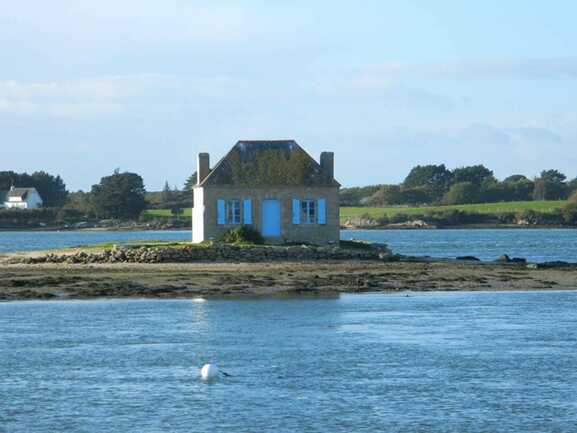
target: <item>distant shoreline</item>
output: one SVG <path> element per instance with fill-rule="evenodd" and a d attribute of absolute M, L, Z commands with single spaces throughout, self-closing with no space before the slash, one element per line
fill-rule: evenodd
<path fill-rule="evenodd" d="M 576 230 L 577 226 L 555 225 L 527 225 L 505 224 L 464 224 L 462 225 L 440 226 L 427 226 L 423 227 L 399 225 L 345 227 L 341 227 L 341 231 L 361 230 L 365 230 L 369 231 L 374 230 L 451 230 L 474 229 L 482 230 L 489 229 L 513 229 L 518 230 L 545 229 L 561 229 Z M 125 232 L 148 231 L 192 231 L 188 228 L 156 228 L 134 227 L 102 228 L 87 228 L 53 227 L 35 227 L 33 228 L 0 228 L 0 233 L 5 232 Z"/>
<path fill-rule="evenodd" d="M 341 230 L 365 230 L 369 231 L 374 230 L 452 230 L 475 229 L 481 230 L 490 229 L 510 229 L 521 230 L 544 229 L 564 229 L 573 230 L 577 229 L 577 226 L 553 225 L 527 225 L 505 224 L 465 224 L 461 225 L 439 226 L 411 227 L 413 226 L 393 226 L 389 225 L 383 226 L 371 226 L 365 227 L 361 226 L 357 227 L 341 227 Z"/>

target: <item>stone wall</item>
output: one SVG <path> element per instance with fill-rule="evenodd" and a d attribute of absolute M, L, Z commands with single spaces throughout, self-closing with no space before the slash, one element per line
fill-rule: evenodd
<path fill-rule="evenodd" d="M 99 252 L 88 252 L 82 251 L 70 254 L 56 254 L 50 253 L 44 256 L 23 258 L 20 262 L 27 263 L 57 263 L 80 264 L 113 263 L 177 263 L 200 262 L 252 262 L 285 261 L 338 260 L 371 260 L 392 261 L 397 260 L 386 246 L 376 244 L 362 248 L 347 249 L 338 247 L 297 246 L 278 247 L 264 246 L 237 246 L 225 244 L 220 244 L 209 247 L 199 246 L 175 247 L 142 247 L 116 248 Z"/>
<path fill-rule="evenodd" d="M 225 232 L 240 225 L 217 225 L 216 203 L 218 199 L 230 200 L 235 199 L 241 200 L 250 198 L 252 202 L 253 228 L 261 232 L 261 202 L 266 199 L 275 199 L 281 202 L 281 234 L 280 238 L 267 239 L 267 243 L 302 242 L 320 244 L 338 243 L 340 234 L 339 207 L 338 187 L 334 186 L 322 187 L 318 186 L 270 187 L 256 188 L 248 187 L 242 188 L 231 186 L 210 186 L 203 188 L 202 198 L 205 203 L 198 203 L 195 191 L 195 206 L 204 206 L 204 236 L 203 240 L 195 231 L 195 243 L 204 240 L 220 240 Z M 296 225 L 292 223 L 292 199 L 318 199 L 323 197 L 326 201 L 326 224 L 300 224 Z M 201 212 L 196 207 L 193 211 L 194 219 L 200 218 Z"/>

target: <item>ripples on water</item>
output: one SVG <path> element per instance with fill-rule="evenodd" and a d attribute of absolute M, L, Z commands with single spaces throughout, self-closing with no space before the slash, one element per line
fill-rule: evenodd
<path fill-rule="evenodd" d="M 31 302 L 0 304 L 0 431 L 7 432 L 322 432 L 573 432 L 577 423 L 577 292 L 532 292 L 528 293 L 440 293 L 401 295 L 350 295 L 339 298 L 214 301 L 195 303 L 188 301 L 139 301 Z M 198 366 L 214 360 L 233 376 L 208 385 L 198 379 Z"/>
<path fill-rule="evenodd" d="M 364 231 L 346 230 L 341 232 L 341 239 L 357 238 L 377 242 L 383 242 L 388 244 L 394 252 L 407 255 L 442 257 L 453 257 L 471 255 L 487 261 L 494 260 L 505 253 L 513 257 L 522 257 L 534 262 L 553 261 L 557 260 L 573 262 L 577 262 L 577 229 L 472 229 L 428 230 L 378 230 Z"/>
<path fill-rule="evenodd" d="M 521 257 L 537 262 L 559 260 L 577 262 L 577 229 L 460 229 L 458 230 L 374 230 L 370 231 L 346 230 L 341 232 L 341 239 L 354 238 L 386 243 L 397 253 L 408 255 L 429 255 L 435 257 L 453 257 L 467 255 L 477 256 L 483 260 L 494 260 L 503 254 Z M 166 240 L 181 241 L 190 240 L 190 231 L 146 231 L 112 232 L 68 231 L 66 232 L 0 232 L 0 252 L 40 250 L 110 242 L 122 243 L 137 240 Z"/>

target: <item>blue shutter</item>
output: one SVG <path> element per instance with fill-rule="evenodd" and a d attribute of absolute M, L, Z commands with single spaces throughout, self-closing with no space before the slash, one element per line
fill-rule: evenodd
<path fill-rule="evenodd" d="M 292 220 L 293 224 L 297 225 L 300 224 L 301 204 L 299 199 L 293 199 L 292 204 Z"/>
<path fill-rule="evenodd" d="M 246 199 L 244 200 L 243 219 L 243 224 L 247 225 L 251 225 L 252 223 L 252 200 L 250 199 Z"/>
<path fill-rule="evenodd" d="M 318 224 L 326 224 L 326 200 L 324 199 L 318 199 L 317 205 L 318 209 L 317 220 Z"/>
<path fill-rule="evenodd" d="M 221 199 L 217 200 L 217 224 L 220 225 L 224 225 L 225 223 L 225 217 L 226 213 L 225 204 L 225 200 Z"/>

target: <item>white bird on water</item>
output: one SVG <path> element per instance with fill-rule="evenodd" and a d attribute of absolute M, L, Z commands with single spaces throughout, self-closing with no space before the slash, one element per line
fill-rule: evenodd
<path fill-rule="evenodd" d="M 214 379 L 220 374 L 227 377 L 231 375 L 221 370 L 214 364 L 207 363 L 209 364 L 204 364 L 200 371 L 201 378 L 204 380 L 209 380 Z"/>

